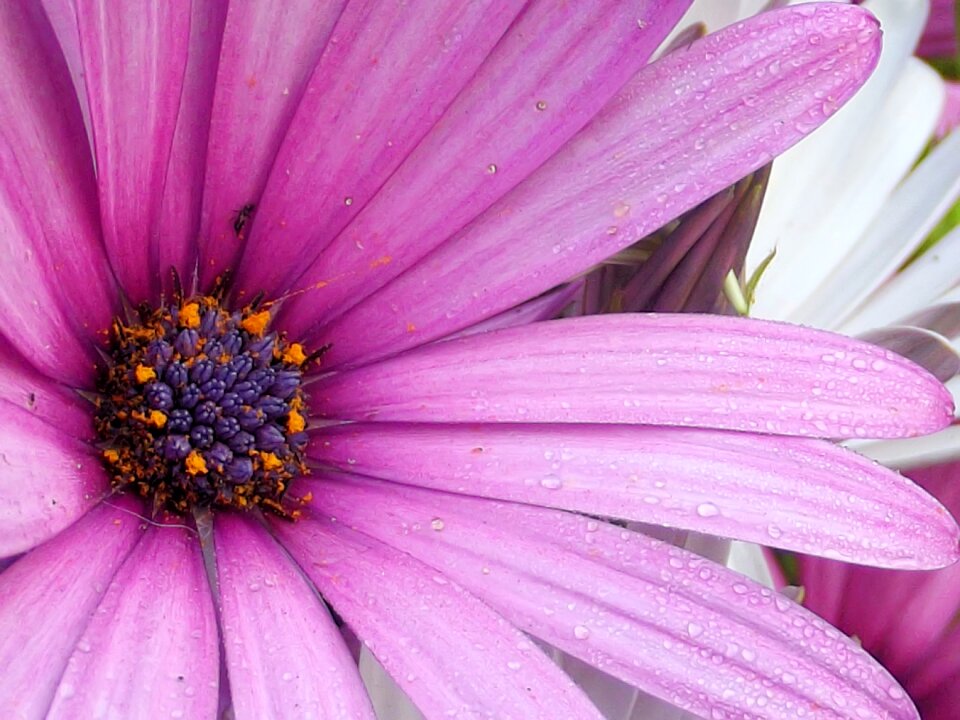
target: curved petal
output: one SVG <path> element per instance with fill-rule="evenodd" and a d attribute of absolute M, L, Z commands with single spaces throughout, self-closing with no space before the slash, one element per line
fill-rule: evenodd
<path fill-rule="evenodd" d="M 145 720 L 158 717 L 215 718 L 218 704 L 218 639 L 214 608 L 197 538 L 191 529 L 170 523 L 150 527 L 117 572 L 68 661 L 47 716 L 49 720 L 69 720 L 86 717 L 117 717 Z"/>
<path fill-rule="evenodd" d="M 860 339 L 891 350 L 924 368 L 942 382 L 946 382 L 960 372 L 960 355 L 947 339 L 938 333 L 924 328 L 900 325 L 891 325 L 871 331 L 859 337 Z"/>
<path fill-rule="evenodd" d="M 874 66 L 880 38 L 874 19 L 858 7 L 815 3 L 767 13 L 707 37 L 644 68 L 585 130 L 521 185 L 423 261 L 323 329 L 306 335 L 307 340 L 333 344 L 325 360 L 330 364 L 367 360 L 445 336 L 553 287 L 630 244 L 759 167 L 812 130 L 852 94 Z M 308 294 L 312 303 L 324 298 L 326 289 Z"/>
<path fill-rule="evenodd" d="M 489 425 L 465 426 L 364 423 L 323 429 L 310 445 L 311 457 L 351 472 L 455 493 L 494 498 L 687 529 L 876 566 L 918 568 L 942 567 L 960 559 L 960 529 L 942 506 L 910 481 L 851 452 L 824 441 L 701 430 L 649 427 Z"/>
<path fill-rule="evenodd" d="M 960 274 L 960 228 L 955 228 L 934 246 L 878 290 L 860 310 L 841 325 L 842 331 L 850 333 L 860 333 L 895 322 L 899 322 L 903 317 L 918 311 L 939 300 L 941 295 L 957 285 Z"/>
<path fill-rule="evenodd" d="M 862 304 L 869 301 L 869 295 L 895 274 L 897 270 L 920 245 L 941 218 L 960 196 L 960 133 L 956 133 L 933 149 L 886 199 L 861 235 L 841 223 L 827 224 L 830 241 L 849 233 L 853 245 L 842 261 L 838 262 L 817 289 L 810 294 L 796 314 L 800 322 L 820 327 L 836 327 Z M 800 246 L 806 244 L 810 235 L 795 225 L 788 227 Z M 797 277 L 796 266 L 788 255 L 786 263 L 791 281 Z M 820 263 L 827 264 L 822 255 L 814 253 L 810 256 Z M 853 180 L 860 192 L 868 193 L 861 182 Z M 864 174 L 875 172 L 875 167 L 864 167 Z M 870 144 L 871 152 L 884 145 Z M 860 210 L 863 216 L 869 218 L 871 213 Z M 786 182 L 792 182 L 789 175 L 784 175 Z"/>
<path fill-rule="evenodd" d="M 97 454 L 91 448 L 37 417 L 28 409 L 3 403 L 4 420 L 0 432 L 0 556 L 9 556 L 25 551 L 51 537 L 75 521 L 109 492 L 109 480 Z"/>
<path fill-rule="evenodd" d="M 923 25 L 928 0 L 879 0 L 868 4 L 879 20 L 883 31 L 883 48 L 876 71 L 846 107 L 827 121 L 822 129 L 776 161 L 747 261 L 749 273 L 776 247 L 778 255 L 762 275 L 751 312 L 760 317 L 802 320 L 802 305 L 858 241 L 891 192 L 913 166 L 930 137 L 942 102 L 943 84 L 934 71 L 910 57 Z"/>
<path fill-rule="evenodd" d="M 343 10 L 346 0 L 247 0 L 230 3 L 223 34 L 210 126 L 200 232 L 201 278 L 205 286 L 225 270 L 234 268 L 242 246 L 236 228 L 239 214 L 248 206 L 258 203 L 276 154 L 313 70 Z"/>
<path fill-rule="evenodd" d="M 169 270 L 174 268 L 181 278 L 193 278 L 196 268 L 202 194 L 206 168 L 205 159 L 209 138 L 210 122 L 218 62 L 229 0 L 194 0 L 191 5 L 190 34 L 178 112 L 163 187 L 163 196 L 159 211 L 156 271 L 159 275 L 162 289 L 171 294 L 175 290 Z"/>
<path fill-rule="evenodd" d="M 599 0 L 558 4 L 550 0 L 533 0 L 439 122 L 372 201 L 293 285 L 298 288 L 323 287 L 291 299 L 284 309 L 291 332 L 298 335 L 318 321 L 343 311 L 401 273 L 515 187 L 582 129 L 648 59 L 690 0 Z M 535 292 L 502 306 L 504 310 L 539 292 Z"/>
<path fill-rule="evenodd" d="M 154 299 L 159 288 L 157 268 L 161 206 L 180 105 L 190 38 L 191 8 L 185 3 L 116 4 L 107 0 L 75 0 L 94 145 L 104 238 L 114 271 L 127 294 L 133 302 Z"/>
<path fill-rule="evenodd" d="M 896 437 L 938 430 L 952 421 L 952 401 L 945 388 L 924 370 L 893 353 L 843 336 L 777 323 L 715 316 L 634 314 L 572 318 L 481 334 L 424 347 L 376 364 L 324 377 L 309 386 L 314 411 L 325 417 L 358 420 L 433 422 L 560 422 L 677 425 L 821 437 Z"/>
<path fill-rule="evenodd" d="M 114 575 L 141 535 L 141 519 L 138 515 L 139 503 L 128 499 L 118 498 L 109 504 L 104 502 L 55 538 L 22 557 L 0 575 L 0 664 L 5 669 L 0 675 L 0 695 L 7 703 L 16 698 L 18 717 L 30 720 L 44 718 L 68 659 Z"/>
<path fill-rule="evenodd" d="M 261 528 L 234 514 L 225 513 L 216 517 L 214 525 L 223 638 L 233 711 L 237 720 L 304 717 L 351 720 L 374 720 L 373 711 L 363 687 L 357 667 L 326 607 L 274 540 Z M 322 668 L 322 683 L 316 682 Z"/>
<path fill-rule="evenodd" d="M 92 420 L 93 404 L 83 398 L 76 392 L 43 375 L 10 348 L 5 346 L 0 351 L 0 401 L 29 411 L 36 417 L 56 428 L 60 433 L 73 439 L 94 440 L 95 433 Z"/>
<path fill-rule="evenodd" d="M 236 285 L 251 294 L 262 291 L 272 298 L 318 256 L 330 241 L 353 219 L 429 131 L 480 66 L 522 8 L 520 0 L 484 0 L 467 3 L 358 1 L 347 5 L 329 47 L 316 67 L 281 147 L 251 229 Z"/>
<path fill-rule="evenodd" d="M 916 51 L 920 57 L 944 57 L 949 58 L 955 56 L 960 48 L 958 41 L 957 13 L 955 0 L 931 0 L 929 17 Z"/>
<path fill-rule="evenodd" d="M 526 631 L 602 670 L 702 717 L 798 718 L 800 708 L 819 707 L 825 716 L 840 718 L 917 718 L 912 704 L 890 675 L 860 648 L 818 618 L 773 591 L 696 555 L 591 518 L 528 506 L 492 502 L 373 481 L 324 478 L 322 509 L 342 526 L 349 525 L 409 553 L 469 589 Z"/>
<path fill-rule="evenodd" d="M 271 523 L 275 532 L 327 600 L 350 625 L 427 717 L 498 717 L 537 720 L 601 718 L 576 686 L 562 673 L 524 635 L 459 586 L 404 553 L 325 518 L 309 516 L 293 526 L 282 522 Z"/>
<path fill-rule="evenodd" d="M 82 387 L 90 380 L 95 356 L 91 345 L 96 332 L 108 327 L 113 307 L 111 278 L 99 235 L 96 195 L 87 139 L 71 80 L 57 41 L 39 3 L 0 3 L 0 171 L 0 252 L 5 269 L 0 287 L 0 330 L 34 365 L 50 376 Z"/>
<path fill-rule="evenodd" d="M 576 296 L 584 291 L 584 281 L 575 281 L 559 287 L 540 296 L 462 330 L 444 339 L 454 339 L 491 331 L 527 325 L 559 317 L 562 311 L 576 301 Z"/>

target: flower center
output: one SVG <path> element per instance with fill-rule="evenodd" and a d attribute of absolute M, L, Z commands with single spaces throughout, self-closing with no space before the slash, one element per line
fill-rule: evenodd
<path fill-rule="evenodd" d="M 248 509 L 258 506 L 289 518 L 294 516 L 281 504 L 292 477 L 308 472 L 303 461 L 307 439 L 302 379 L 308 359 L 300 343 L 288 343 L 281 334 L 269 331 L 270 311 L 253 305 L 230 313 L 212 296 L 199 296 L 154 310 L 144 305 L 138 312 L 140 322 L 127 325 L 115 319 L 110 334 L 110 360 L 99 375 L 100 397 L 95 421 L 105 461 L 115 487 L 130 489 L 153 500 L 154 508 L 185 514 L 196 508 L 221 507 Z"/>

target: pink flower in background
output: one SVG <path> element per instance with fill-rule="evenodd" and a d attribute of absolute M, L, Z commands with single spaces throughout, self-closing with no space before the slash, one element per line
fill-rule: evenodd
<path fill-rule="evenodd" d="M 448 339 L 575 276 L 759 167 L 819 125 L 857 89 L 875 64 L 880 39 L 873 19 L 860 8 L 816 4 L 767 14 L 646 64 L 689 3 L 682 1 L 405 3 L 196 3 L 157 6 L 54 1 L 0 5 L 3 281 L 0 285 L 2 435 L 0 552 L 11 561 L 0 577 L 0 698 L 16 717 L 212 717 L 229 705 L 236 717 L 370 717 L 372 712 L 341 627 L 359 637 L 427 717 L 597 717 L 597 710 L 525 633 L 703 717 L 914 717 L 913 708 L 890 676 L 852 643 L 802 609 L 702 558 L 598 518 L 607 517 L 680 527 L 889 567 L 938 567 L 956 561 L 958 528 L 938 504 L 912 484 L 827 441 L 844 437 L 896 437 L 939 430 L 953 414 L 945 389 L 924 370 L 887 351 L 834 335 L 778 324 L 696 316 L 620 316 L 537 323 Z"/>
<path fill-rule="evenodd" d="M 817 558 L 801 557 L 799 579 L 805 590 L 805 605 L 845 632 L 858 638 L 865 648 L 895 675 L 916 703 L 923 720 L 954 720 L 960 704 L 960 632 L 955 623 L 960 607 L 960 566 L 932 572 L 894 572 L 848 565 Z M 911 470 L 909 476 L 939 498 L 952 513 L 960 513 L 960 464 L 953 463 Z"/>
<path fill-rule="evenodd" d="M 921 41 L 917 49 L 919 56 L 930 58 L 954 57 L 960 50 L 958 43 L 957 12 L 956 0 L 930 0 L 930 11 Z"/>

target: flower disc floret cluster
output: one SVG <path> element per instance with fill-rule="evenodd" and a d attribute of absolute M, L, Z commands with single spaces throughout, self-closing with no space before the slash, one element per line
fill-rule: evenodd
<path fill-rule="evenodd" d="M 152 500 L 155 507 L 185 514 L 195 507 L 230 507 L 242 509 L 258 506 L 288 517 L 281 502 L 292 478 L 306 473 L 303 457 L 307 442 L 302 370 L 308 359 L 299 343 L 289 343 L 277 332 L 268 332 L 271 311 L 252 306 L 230 313 L 212 296 L 203 296 L 153 310 L 144 305 L 139 311 L 139 322 L 127 324 L 114 320 L 110 336 L 111 363 L 101 373 L 99 388 L 101 392 L 95 422 L 114 487 L 127 487 Z"/>

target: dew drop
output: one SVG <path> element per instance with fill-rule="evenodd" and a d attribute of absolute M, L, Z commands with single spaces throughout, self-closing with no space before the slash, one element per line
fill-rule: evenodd
<path fill-rule="evenodd" d="M 718 515 L 721 513 L 715 504 L 711 503 L 701 503 L 697 508 L 697 514 L 701 517 L 713 517 Z"/>
<path fill-rule="evenodd" d="M 488 165 L 486 170 L 488 174 L 494 174 L 496 173 L 498 169 L 496 164 L 492 163 Z"/>
<path fill-rule="evenodd" d="M 562 487 L 562 480 L 558 476 L 550 474 L 540 480 L 541 487 L 552 490 L 558 489 Z"/>
<path fill-rule="evenodd" d="M 588 638 L 590 634 L 589 628 L 583 625 L 578 625 L 574 627 L 573 632 L 574 636 L 578 639 L 583 640 Z"/>
<path fill-rule="evenodd" d="M 445 525 L 444 521 L 440 518 L 435 518 L 431 520 L 431 528 L 435 531 L 441 531 L 444 529 Z"/>

